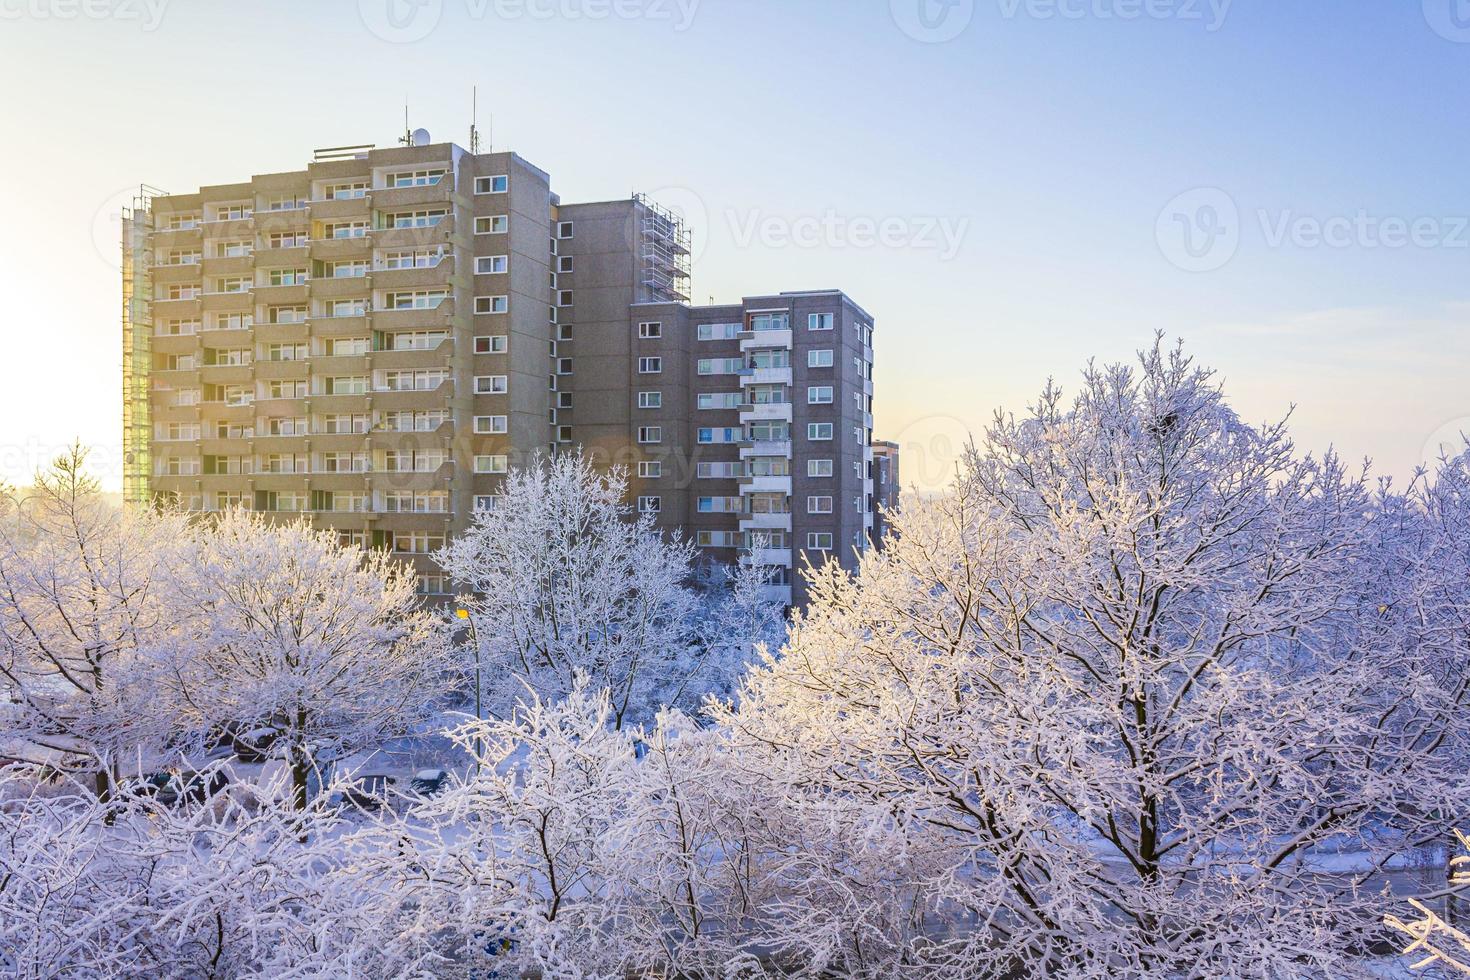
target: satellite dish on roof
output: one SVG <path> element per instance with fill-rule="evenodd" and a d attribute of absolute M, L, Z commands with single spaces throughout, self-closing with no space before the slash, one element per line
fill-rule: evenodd
<path fill-rule="evenodd" d="M 411 145 L 416 146 L 425 146 L 430 144 L 430 134 L 428 130 L 423 128 L 414 129 L 411 135 Z"/>

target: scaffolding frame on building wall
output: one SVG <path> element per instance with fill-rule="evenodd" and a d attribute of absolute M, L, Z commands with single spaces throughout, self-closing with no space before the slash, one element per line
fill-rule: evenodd
<path fill-rule="evenodd" d="M 123 208 L 121 218 L 123 387 L 123 494 L 126 505 L 145 505 L 150 502 L 151 440 L 150 382 L 152 322 L 151 235 L 153 222 L 152 199 L 167 193 L 145 184 L 139 187 L 130 207 Z"/>
<path fill-rule="evenodd" d="M 648 294 L 646 299 L 686 303 L 690 302 L 691 263 L 690 231 L 675 213 L 657 204 L 640 192 L 633 197 L 642 207 L 640 222 L 640 240 L 641 284 Z"/>

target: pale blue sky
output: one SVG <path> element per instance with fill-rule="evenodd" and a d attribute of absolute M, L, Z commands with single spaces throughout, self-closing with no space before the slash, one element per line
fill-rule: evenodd
<path fill-rule="evenodd" d="M 564 200 L 605 199 L 642 189 L 689 213 L 699 241 L 693 288 L 699 301 L 784 289 L 843 287 L 877 317 L 877 434 L 903 443 L 909 479 L 941 481 L 953 442 L 1000 406 L 1020 411 L 1050 373 L 1071 387 L 1084 360 L 1124 358 L 1162 328 L 1222 371 L 1238 408 L 1249 420 L 1278 415 L 1297 402 L 1297 441 L 1315 451 L 1330 443 L 1403 476 L 1444 432 L 1470 427 L 1470 202 L 1464 168 L 1470 146 L 1470 18 L 1455 20 L 1454 0 L 908 0 L 390 0 L 224 3 L 195 0 L 0 0 L 0 80 L 6 87 L 2 194 L 11 232 L 0 239 L 0 282 L 9 298 L 0 367 L 0 477 L 22 478 L 39 458 L 75 435 L 99 447 L 107 471 L 119 445 L 117 288 L 111 215 L 125 189 L 143 181 L 174 191 L 304 166 L 315 146 L 395 140 L 407 98 L 413 125 L 465 142 L 472 84 L 479 87 L 482 130 L 550 172 Z M 61 342 L 67 363 L 42 355 Z"/>

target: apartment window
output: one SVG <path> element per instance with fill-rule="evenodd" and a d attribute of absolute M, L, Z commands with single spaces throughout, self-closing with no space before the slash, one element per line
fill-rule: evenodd
<path fill-rule="evenodd" d="M 639 324 L 639 337 L 642 339 L 657 339 L 662 336 L 661 329 L 661 322 L 644 322 Z"/>
<path fill-rule="evenodd" d="M 761 314 L 753 315 L 750 319 L 750 331 L 757 332 L 779 330 L 788 330 L 790 326 L 789 314 L 783 313 L 775 313 L 773 314 Z"/>
<path fill-rule="evenodd" d="M 662 372 L 662 357 L 640 357 L 638 363 L 638 372 L 641 374 L 657 374 Z"/>
<path fill-rule="evenodd" d="M 307 270 L 299 269 L 273 269 L 268 272 L 268 285 L 273 286 L 284 286 L 305 284 L 308 280 Z"/>
<path fill-rule="evenodd" d="M 701 513 L 739 513 L 742 509 L 742 499 L 737 496 L 702 496 L 697 498 L 697 511 Z"/>
<path fill-rule="evenodd" d="M 557 272 L 561 274 L 570 274 L 574 271 L 573 264 L 573 256 L 559 256 L 557 262 Z"/>
<path fill-rule="evenodd" d="M 561 239 L 571 239 L 573 236 L 574 223 L 571 221 L 564 221 L 558 223 L 557 233 L 557 237 Z"/>
<path fill-rule="evenodd" d="M 445 369 L 422 369 L 420 370 L 398 370 L 384 372 L 382 390 L 395 391 L 433 391 L 449 379 L 449 371 Z"/>
<path fill-rule="evenodd" d="M 329 239 L 349 239 L 366 237 L 369 230 L 368 222 L 361 220 L 324 223 L 322 227 L 323 237 Z"/>
<path fill-rule="evenodd" d="M 740 546 L 739 532 L 733 531 L 722 531 L 702 530 L 696 532 L 696 545 L 702 547 L 736 548 Z"/>
<path fill-rule="evenodd" d="M 476 511 L 493 512 L 496 508 L 497 495 L 476 495 L 474 499 L 474 508 Z"/>
<path fill-rule="evenodd" d="M 448 458 L 443 451 L 433 450 L 422 452 L 400 451 L 389 451 L 384 454 L 383 460 L 385 472 L 412 473 L 432 473 L 441 468 Z"/>
<path fill-rule="evenodd" d="M 726 410 L 738 408 L 742 401 L 742 395 L 738 392 L 720 392 L 716 393 L 698 393 L 697 398 L 697 408 L 701 410 Z"/>
<path fill-rule="evenodd" d="M 413 412 L 407 411 L 392 411 L 385 414 L 379 428 L 402 432 L 433 432 L 450 419 L 450 413 L 446 410 Z"/>
<path fill-rule="evenodd" d="M 822 551 L 832 551 L 834 540 L 834 534 L 830 532 L 809 532 L 807 536 L 807 546 L 808 550 Z"/>
<path fill-rule="evenodd" d="M 427 169 L 425 170 L 406 171 L 387 174 L 386 187 L 393 188 L 423 186 L 438 184 L 446 172 L 442 169 Z"/>
<path fill-rule="evenodd" d="M 569 307 L 573 305 L 573 290 L 560 290 L 557 294 L 557 305 L 560 307 Z"/>
<path fill-rule="evenodd" d="M 560 409 L 571 409 L 573 406 L 573 394 L 570 392 L 558 392 L 557 397 L 557 407 Z"/>
<path fill-rule="evenodd" d="M 808 322 L 808 327 L 809 331 L 829 331 L 833 329 L 834 323 L 834 315 L 830 313 L 815 313 L 809 315 Z"/>
<path fill-rule="evenodd" d="M 447 331 L 435 330 L 433 331 L 406 331 L 393 333 L 384 336 L 381 349 L 390 350 L 430 350 L 436 348 L 447 339 L 449 335 Z"/>
<path fill-rule="evenodd" d="M 495 176 L 476 177 L 474 183 L 474 194 L 481 194 L 504 193 L 508 191 L 508 175 L 493 175 Z"/>
<path fill-rule="evenodd" d="M 638 465 L 638 477 L 645 479 L 655 479 L 661 477 L 661 461 L 640 461 Z"/>
<path fill-rule="evenodd" d="M 435 268 L 445 256 L 442 248 L 421 248 L 419 249 L 406 249 L 382 252 L 378 260 L 379 267 L 385 269 Z"/>
<path fill-rule="evenodd" d="M 356 376 L 350 377 L 332 377 L 325 379 L 325 393 L 331 395 L 340 395 L 344 394 L 355 395 L 365 394 L 369 387 L 368 378 Z"/>
<path fill-rule="evenodd" d="M 368 416 L 363 414 L 333 414 L 322 417 L 322 433 L 327 434 L 366 434 L 370 428 L 370 420 Z"/>
<path fill-rule="evenodd" d="M 274 380 L 266 382 L 266 399 L 291 399 L 304 398 L 308 396 L 308 382 L 304 380 Z"/>
<path fill-rule="evenodd" d="M 658 391 L 640 391 L 638 394 L 638 407 L 641 409 L 659 409 L 662 405 L 662 392 Z"/>
<path fill-rule="evenodd" d="M 393 550 L 399 553 L 418 554 L 431 554 L 443 548 L 445 543 L 445 536 L 441 534 L 433 534 L 417 532 L 407 533 L 401 532 L 393 535 Z"/>
<path fill-rule="evenodd" d="M 475 455 L 474 460 L 474 471 L 478 474 L 503 474 L 508 472 L 508 456 L 503 454 L 495 455 Z"/>
<path fill-rule="evenodd" d="M 322 263 L 322 270 L 324 278 L 358 278 L 365 277 L 370 269 L 367 260 L 350 260 L 348 261 L 328 262 Z"/>
<path fill-rule="evenodd" d="M 476 376 L 474 380 L 474 390 L 476 394 L 505 394 L 508 390 L 508 376 Z"/>
<path fill-rule="evenodd" d="M 474 416 L 474 433 L 479 434 L 505 434 L 508 430 L 508 416 L 502 415 L 493 415 L 489 416 Z"/>
<path fill-rule="evenodd" d="M 433 309 L 439 306 L 449 295 L 447 290 L 414 290 L 387 293 L 385 299 L 385 308 L 389 310 L 412 310 Z"/>
<path fill-rule="evenodd" d="M 369 338 L 361 337 L 359 338 L 327 338 L 324 342 L 324 351 L 326 356 L 342 357 L 351 356 L 361 356 L 367 354 L 370 348 Z"/>
<path fill-rule="evenodd" d="M 272 249 L 281 249 L 303 247 L 308 243 L 308 235 L 304 232 L 272 232 L 268 237 L 268 247 Z"/>
<path fill-rule="evenodd" d="M 813 349 L 808 351 L 808 368 L 830 368 L 834 366 L 834 352 L 830 349 Z"/>
<path fill-rule="evenodd" d="M 697 365 L 698 375 L 708 375 L 735 374 L 740 372 L 745 367 L 742 358 L 735 357 L 733 358 L 703 358 L 698 360 Z"/>
<path fill-rule="evenodd" d="M 285 324 L 304 323 L 309 315 L 306 306 L 275 306 L 268 309 L 267 322 L 274 324 Z"/>
<path fill-rule="evenodd" d="M 569 375 L 573 373 L 573 359 L 569 357 L 558 358 L 557 365 L 557 372 L 562 375 Z"/>
<path fill-rule="evenodd" d="M 768 476 L 775 477 L 787 477 L 791 476 L 790 461 L 782 457 L 751 457 L 747 462 L 747 475 L 754 477 Z"/>
<path fill-rule="evenodd" d="M 474 338 L 474 354 L 502 354 L 508 351 L 508 335 L 489 335 L 487 336 L 479 336 Z"/>
<path fill-rule="evenodd" d="M 661 509 L 661 497 L 657 496 L 640 496 L 638 499 L 638 511 L 642 513 L 658 514 Z"/>
<path fill-rule="evenodd" d="M 495 215 L 493 216 L 479 216 L 474 219 L 474 234 L 502 234 L 508 232 L 508 215 Z"/>
<path fill-rule="evenodd" d="M 809 459 L 807 465 L 808 477 L 813 478 L 831 478 L 834 474 L 834 461 L 831 459 Z"/>
<path fill-rule="evenodd" d="M 742 429 L 738 427 L 702 427 L 697 430 L 697 441 L 702 444 L 728 444 L 742 441 L 744 434 Z"/>
<path fill-rule="evenodd" d="M 308 434 L 306 418 L 277 417 L 265 419 L 265 436 L 300 436 Z"/>
<path fill-rule="evenodd" d="M 833 423 L 824 422 L 822 423 L 809 423 L 807 439 L 813 441 L 829 441 L 833 439 Z"/>
<path fill-rule="evenodd" d="M 643 426 L 638 428 L 638 442 L 642 444 L 654 444 L 661 443 L 662 439 L 662 430 L 660 426 Z"/>
<path fill-rule="evenodd" d="M 328 318 L 346 318 L 364 316 L 367 310 L 367 301 L 363 299 L 332 300 L 326 305 L 324 315 Z"/>
<path fill-rule="evenodd" d="M 701 462 L 697 464 L 696 477 L 700 479 L 734 479 L 744 475 L 741 463 L 732 461 L 720 461 L 718 462 Z"/>
<path fill-rule="evenodd" d="M 492 256 L 479 256 L 475 258 L 475 274 L 505 274 L 508 270 L 508 256 L 502 255 L 494 255 Z"/>
<path fill-rule="evenodd" d="M 496 314 L 508 312 L 508 296 L 502 295 L 498 296 L 488 296 L 474 297 L 474 313 L 479 314 Z"/>
<path fill-rule="evenodd" d="M 807 512 L 810 514 L 831 514 L 833 511 L 833 497 L 829 495 L 807 496 Z"/>
<path fill-rule="evenodd" d="M 333 452 L 322 453 L 322 471 L 328 473 L 364 473 L 371 470 L 367 453 Z"/>
<path fill-rule="evenodd" d="M 429 228 L 437 226 L 448 214 L 447 209 L 424 209 L 412 211 L 395 213 L 388 216 L 388 227 L 395 229 L 416 228 Z"/>
<path fill-rule="evenodd" d="M 193 285 L 171 284 L 168 288 L 166 299 L 173 300 L 196 299 L 200 294 L 200 287 Z"/>
<path fill-rule="evenodd" d="M 725 340 L 736 339 L 743 326 L 738 323 L 707 323 L 697 325 L 697 339 L 702 341 Z"/>
<path fill-rule="evenodd" d="M 324 188 L 325 200 L 359 199 L 366 196 L 369 186 L 366 181 L 358 181 L 345 183 L 329 184 Z"/>
<path fill-rule="evenodd" d="M 834 399 L 834 392 L 832 386 L 808 386 L 808 404 L 816 405 L 827 404 L 832 404 Z"/>

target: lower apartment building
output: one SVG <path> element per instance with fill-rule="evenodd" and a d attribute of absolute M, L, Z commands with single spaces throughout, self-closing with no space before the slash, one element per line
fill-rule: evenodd
<path fill-rule="evenodd" d="M 840 291 L 814 291 L 750 297 L 730 306 L 690 307 L 688 234 L 677 219 L 644 198 L 585 204 L 561 203 L 547 174 L 513 153 L 477 153 L 421 137 L 401 147 L 321 150 L 305 169 L 172 195 L 145 188 L 123 224 L 123 295 L 125 498 L 136 505 L 164 498 L 196 512 L 245 507 L 336 529 L 346 541 L 391 549 L 415 567 L 425 596 L 448 596 L 455 589 L 429 556 L 494 502 L 505 473 L 535 455 L 581 448 L 600 466 L 627 469 L 632 507 L 656 513 L 660 527 L 692 537 L 715 562 L 755 561 L 772 568 L 772 592 L 789 602 L 803 602 L 797 571 L 803 561 L 835 557 L 849 566 L 873 538 L 872 318 Z"/>

